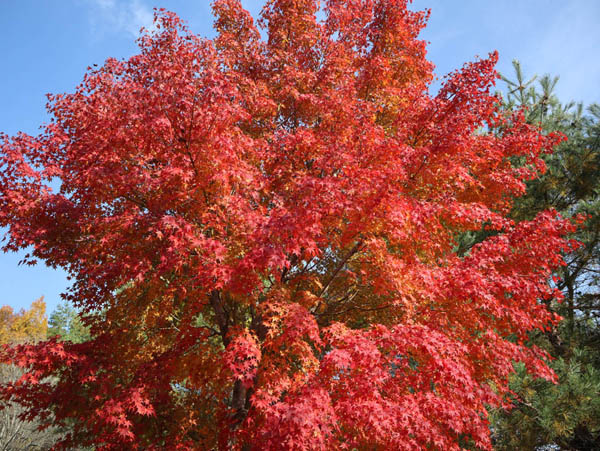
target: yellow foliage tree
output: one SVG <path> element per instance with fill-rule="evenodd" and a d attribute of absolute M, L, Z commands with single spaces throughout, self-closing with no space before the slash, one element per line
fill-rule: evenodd
<path fill-rule="evenodd" d="M 35 449 L 50 449 L 58 437 L 58 430 L 52 426 L 42 431 L 38 429 L 40 424 L 36 421 L 27 421 L 21 418 L 24 409 L 16 403 L 8 402 L 0 410 L 0 450 Z M 42 297 L 33 302 L 28 310 L 22 309 L 17 313 L 9 306 L 0 306 L 0 345 L 40 341 L 45 339 L 47 335 L 47 326 L 46 305 Z M 12 382 L 20 378 L 23 373 L 22 369 L 14 365 L 4 363 L 0 365 L 0 382 L 4 384 Z"/>
<path fill-rule="evenodd" d="M 45 339 L 47 334 L 47 326 L 46 305 L 42 297 L 33 302 L 29 310 L 22 309 L 17 313 L 9 306 L 4 306 L 0 308 L 0 344 L 34 342 Z"/>

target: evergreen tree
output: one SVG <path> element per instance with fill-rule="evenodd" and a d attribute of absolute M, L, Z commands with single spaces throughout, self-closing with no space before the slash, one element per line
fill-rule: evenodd
<path fill-rule="evenodd" d="M 531 337 L 533 342 L 546 348 L 555 359 L 551 365 L 558 377 L 558 385 L 532 378 L 522 367 L 518 367 L 511 386 L 516 394 L 515 407 L 510 412 L 496 411 L 493 415 L 493 429 L 497 449 L 532 449 L 550 444 L 569 450 L 585 450 L 600 449 L 600 235 L 600 105 L 593 104 L 585 110 L 581 103 L 561 103 L 553 93 L 559 78 L 547 75 L 527 80 L 518 61 L 514 61 L 515 81 L 502 76 L 507 86 L 504 107 L 508 116 L 519 110 L 523 111 L 528 122 L 539 125 L 545 133 L 560 132 L 568 138 L 545 157 L 547 169 L 543 176 L 528 183 L 526 195 L 515 204 L 513 216 L 516 221 L 530 219 L 543 210 L 554 208 L 567 217 L 583 213 L 587 219 L 573 238 L 582 243 L 578 249 L 566 257 L 566 265 L 556 274 L 555 283 L 564 295 L 564 300 L 550 300 L 548 305 L 565 319 L 556 327 Z"/>
<path fill-rule="evenodd" d="M 70 341 L 74 343 L 81 343 L 90 339 L 90 329 L 83 323 L 76 310 L 72 306 L 65 302 L 62 302 L 50 316 L 48 326 L 48 336 L 50 337 L 59 335 L 62 341 Z"/>

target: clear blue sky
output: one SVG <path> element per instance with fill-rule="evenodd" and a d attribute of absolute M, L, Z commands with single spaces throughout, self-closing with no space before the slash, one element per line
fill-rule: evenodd
<path fill-rule="evenodd" d="M 35 134 L 40 124 L 48 120 L 45 110 L 45 93 L 70 92 L 81 80 L 87 66 L 101 63 L 108 57 L 124 58 L 136 53 L 135 39 L 140 27 L 152 25 L 152 7 L 162 7 L 174 11 L 187 21 L 193 31 L 204 36 L 213 36 L 209 0 L 2 0 L 0 4 L 0 28 L 2 32 L 0 43 L 0 130 L 10 135 L 20 131 Z M 562 100 L 600 101 L 600 0 L 414 0 L 413 9 L 432 8 L 430 23 L 422 37 L 429 41 L 429 57 L 436 65 L 438 75 L 443 75 L 479 55 L 484 56 L 497 49 L 500 54 L 499 70 L 511 74 L 510 61 L 515 58 L 520 59 L 527 74 L 555 74 L 561 77 L 557 92 Z M 17 309 L 27 306 L 39 296 L 44 295 L 50 312 L 54 309 L 68 284 L 64 273 L 47 268 L 41 263 L 34 267 L 17 266 L 20 255 L 0 253 L 0 305 L 9 305 Z M 242 0 L 243 5 L 256 17 L 264 0 Z"/>

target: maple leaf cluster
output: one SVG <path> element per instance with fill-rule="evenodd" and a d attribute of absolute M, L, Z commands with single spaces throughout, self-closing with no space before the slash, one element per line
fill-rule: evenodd
<path fill-rule="evenodd" d="M 524 193 L 524 182 L 544 170 L 540 154 L 551 150 L 561 137 L 543 134 L 517 114 L 508 120 L 498 110 L 498 99 L 489 92 L 496 79 L 496 54 L 468 64 L 448 76 L 437 95 L 429 94 L 433 68 L 419 35 L 428 13 L 411 11 L 404 0 L 268 0 L 258 21 L 265 38 L 238 0 L 218 0 L 213 3 L 217 36 L 213 41 L 196 37 L 173 12 L 156 11 L 156 30 L 139 38 L 140 53 L 124 61 L 109 59 L 99 69 L 90 69 L 74 93 L 49 96 L 50 121 L 39 136 L 0 136 L 0 225 L 10 228 L 5 251 L 34 246 L 31 258 L 67 270 L 74 282 L 66 297 L 80 308 L 93 339 L 83 343 L 50 341 L 4 349 L 2 359 L 29 369 L 21 380 L 1 387 L 0 397 L 22 403 L 31 415 L 71 428 L 56 447 L 96 446 L 100 449 L 458 449 L 470 443 L 487 450 L 491 448 L 485 407 L 503 405 L 514 361 L 521 361 L 538 376 L 553 378 L 540 349 L 526 346 L 529 331 L 544 328 L 557 320 L 541 301 L 557 294 L 546 281 L 570 243 L 563 238 L 574 226 L 550 210 L 517 225 L 508 216 L 514 197 Z M 484 229 L 486 238 L 464 253 L 456 252 L 460 234 Z M 50 190 L 49 182 L 60 179 L 60 189 Z"/>

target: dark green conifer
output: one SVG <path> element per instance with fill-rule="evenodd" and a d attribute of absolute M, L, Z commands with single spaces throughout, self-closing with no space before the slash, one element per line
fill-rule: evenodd
<path fill-rule="evenodd" d="M 600 450 L 600 105 L 593 104 L 585 110 L 581 103 L 561 103 L 553 93 L 559 78 L 546 75 L 540 78 L 534 77 L 526 81 L 519 63 L 514 61 L 515 81 L 502 76 L 507 86 L 502 105 L 508 116 L 516 109 L 523 108 L 528 121 L 541 127 L 545 133 L 562 132 L 568 139 L 545 157 L 547 171 L 541 178 L 528 182 L 526 195 L 516 203 L 512 216 L 518 221 L 531 218 L 541 211 L 553 208 L 565 216 L 587 215 L 582 228 L 572 237 L 581 243 L 580 247 L 565 257 L 566 265 L 557 273 L 556 285 L 564 295 L 564 301 L 550 300 L 549 307 L 565 318 L 559 325 L 546 333 L 532 336 L 532 341 L 548 350 L 555 359 L 551 364 L 558 377 L 558 384 L 534 379 L 519 365 L 511 383 L 515 395 L 515 406 L 510 412 L 496 411 L 492 413 L 492 426 L 496 449 L 506 450 L 552 449 L 550 445 L 566 450 Z"/>

